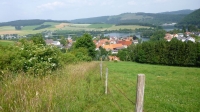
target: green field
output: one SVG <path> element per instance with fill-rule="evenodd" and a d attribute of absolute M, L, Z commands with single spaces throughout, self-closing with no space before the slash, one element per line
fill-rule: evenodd
<path fill-rule="evenodd" d="M 42 24 L 45 25 L 51 25 L 51 27 L 46 28 L 38 30 L 32 30 L 35 29 L 37 27 L 42 26 L 40 25 L 26 26 L 22 27 L 22 30 L 15 30 L 15 28 L 11 26 L 8 26 L 0 27 L 0 34 L 16 34 L 23 35 L 32 34 L 41 33 L 43 31 L 48 30 L 53 31 L 57 30 L 61 30 L 66 31 L 64 30 L 73 31 L 92 31 L 92 30 L 96 31 L 113 30 L 126 29 L 130 29 L 135 30 L 137 28 L 150 28 L 148 27 L 136 25 L 127 25 L 117 26 L 110 24 L 70 24 L 72 23 L 67 24 L 63 27 L 57 27 L 55 26 L 59 25 L 63 23 L 50 22 L 46 22 Z"/>
<path fill-rule="evenodd" d="M 95 112 L 93 111 L 102 112 L 106 111 L 113 112 L 121 111 L 128 112 L 134 111 L 135 106 L 136 84 L 136 80 L 137 74 L 141 73 L 145 74 L 146 78 L 144 108 L 144 112 L 161 112 L 178 111 L 198 112 L 200 104 L 200 75 L 199 77 L 200 70 L 199 68 L 181 67 L 140 64 L 131 62 L 103 62 L 103 78 L 101 81 L 100 77 L 99 62 L 90 62 L 86 63 L 81 63 L 73 65 L 66 65 L 66 67 L 55 72 L 51 75 L 41 78 L 36 78 L 22 74 L 14 78 L 10 77 L 8 72 L 0 73 L 6 76 L 0 83 L 0 111 L 58 111 Z M 105 74 L 105 68 L 108 67 L 108 93 L 106 96 L 104 92 Z"/>
<path fill-rule="evenodd" d="M 43 25 L 53 25 L 51 26 L 59 25 L 61 23 L 51 22 L 44 22 Z"/>
<path fill-rule="evenodd" d="M 13 45 L 14 43 L 14 41 L 1 40 L 0 41 L 0 45 L 5 46 L 9 45 Z"/>
<path fill-rule="evenodd" d="M 92 24 L 87 27 L 89 28 L 98 28 L 96 29 L 103 28 L 109 28 L 113 26 L 112 24 Z"/>
<path fill-rule="evenodd" d="M 32 30 L 40 26 L 41 25 L 34 25 L 32 26 L 26 26 L 22 27 L 22 30 Z"/>
<path fill-rule="evenodd" d="M 1 25 L 0 30 L 1 31 L 14 30 L 16 29 L 12 26 L 4 26 L 2 27 Z"/>

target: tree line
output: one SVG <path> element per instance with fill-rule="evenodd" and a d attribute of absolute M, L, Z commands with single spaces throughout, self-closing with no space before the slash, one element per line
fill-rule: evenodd
<path fill-rule="evenodd" d="M 200 43 L 194 43 L 190 41 L 184 42 L 180 41 L 175 38 L 170 41 L 170 42 L 163 40 L 157 41 L 153 41 L 143 42 L 142 44 L 134 45 L 129 46 L 127 49 L 120 50 L 118 53 L 118 57 L 123 61 L 132 61 L 142 63 L 159 64 L 164 65 L 183 66 L 193 66 L 200 67 Z"/>

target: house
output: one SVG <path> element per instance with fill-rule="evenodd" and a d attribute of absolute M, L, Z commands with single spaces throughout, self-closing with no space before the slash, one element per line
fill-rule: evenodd
<path fill-rule="evenodd" d="M 122 44 L 124 47 L 125 48 L 126 48 L 132 44 L 132 41 L 126 40 L 120 40 L 116 43 L 118 44 Z"/>
<path fill-rule="evenodd" d="M 186 38 L 184 37 L 177 37 L 177 39 L 183 42 L 185 42 Z"/>
<path fill-rule="evenodd" d="M 53 39 L 46 39 L 45 41 L 47 45 L 51 45 L 60 46 L 62 44 L 58 41 L 53 41 Z"/>
<path fill-rule="evenodd" d="M 191 33 L 189 32 L 185 32 L 185 34 L 187 37 L 190 36 Z"/>
<path fill-rule="evenodd" d="M 178 36 L 178 34 L 172 34 L 174 35 L 172 36 L 177 38 Z"/>
<path fill-rule="evenodd" d="M 53 39 L 46 39 L 45 41 L 47 45 L 51 45 L 53 43 Z"/>
<path fill-rule="evenodd" d="M 168 40 L 166 41 L 171 41 L 171 40 L 173 37 L 174 36 L 169 33 L 166 33 L 164 39 Z"/>
<path fill-rule="evenodd" d="M 133 44 L 138 44 L 139 43 L 138 40 L 133 40 Z"/>
<path fill-rule="evenodd" d="M 178 37 L 184 37 L 184 34 L 182 33 L 178 33 Z"/>
<path fill-rule="evenodd" d="M 53 41 L 53 43 L 52 44 L 56 46 L 60 46 L 62 44 L 58 41 Z"/>
<path fill-rule="evenodd" d="M 192 37 L 187 37 L 185 41 L 188 42 L 186 41 L 190 41 L 195 42 L 195 39 Z"/>
<path fill-rule="evenodd" d="M 94 44 L 95 42 L 96 48 L 95 50 L 99 50 L 99 47 L 102 46 L 110 44 L 110 40 L 106 39 L 102 39 L 98 41 L 94 40 L 93 39 Z"/>
<path fill-rule="evenodd" d="M 109 44 L 111 45 L 107 45 L 101 46 L 108 51 L 111 51 L 111 53 L 116 54 L 119 52 L 117 51 L 124 48 L 125 47 L 121 44 Z"/>
<path fill-rule="evenodd" d="M 116 56 L 109 56 L 109 60 L 112 61 L 117 60 L 115 61 L 120 61 L 120 59 Z"/>
<path fill-rule="evenodd" d="M 113 50 L 119 50 L 124 48 L 125 47 L 121 44 L 109 44 L 112 46 Z"/>
<path fill-rule="evenodd" d="M 111 39 L 110 44 L 116 44 L 116 40 L 112 40 Z"/>

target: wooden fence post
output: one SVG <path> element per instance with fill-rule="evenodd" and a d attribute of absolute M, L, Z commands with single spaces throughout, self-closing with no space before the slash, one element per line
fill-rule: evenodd
<path fill-rule="evenodd" d="M 145 75 L 143 74 L 138 74 L 137 79 L 137 88 L 136 92 L 137 90 L 136 97 L 136 103 L 135 112 L 143 112 L 143 108 L 144 96 L 145 82 Z"/>
<path fill-rule="evenodd" d="M 102 62 L 101 60 L 100 67 L 100 79 L 102 79 Z"/>
<path fill-rule="evenodd" d="M 106 74 L 105 87 L 105 94 L 107 94 L 107 90 L 108 82 L 108 68 L 106 68 Z"/>

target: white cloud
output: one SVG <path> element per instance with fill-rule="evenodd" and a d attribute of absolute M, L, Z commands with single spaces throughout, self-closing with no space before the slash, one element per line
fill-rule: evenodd
<path fill-rule="evenodd" d="M 54 2 L 43 4 L 37 7 L 37 8 L 42 9 L 47 9 L 54 10 L 56 8 L 65 6 L 65 3 L 61 2 L 56 2 L 58 1 Z"/>

